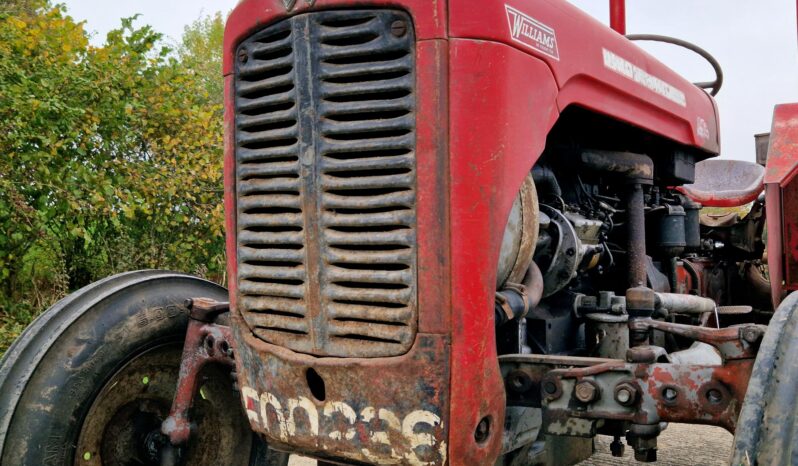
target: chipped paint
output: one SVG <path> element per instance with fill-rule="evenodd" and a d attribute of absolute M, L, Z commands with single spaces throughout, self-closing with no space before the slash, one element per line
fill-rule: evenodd
<path fill-rule="evenodd" d="M 341 401 L 326 401 L 320 410 L 310 399 L 303 397 L 281 400 L 268 391 L 260 394 L 253 388 L 245 386 L 241 390 L 245 409 L 249 419 L 271 435 L 276 435 L 282 440 L 289 443 L 297 434 L 297 419 L 307 420 L 310 434 L 317 437 L 322 445 L 324 437 L 337 441 L 352 441 L 358 434 L 361 438 L 361 451 L 365 457 L 379 464 L 402 463 L 421 466 L 446 463 L 446 441 L 440 441 L 433 435 L 429 433 L 429 429 L 442 428 L 442 420 L 438 414 L 425 410 L 414 410 L 401 419 L 390 409 L 367 406 L 358 413 L 348 403 Z M 434 460 L 423 460 L 416 451 L 437 450 L 439 457 Z M 388 458 L 371 452 L 388 446 L 391 454 Z M 383 430 L 372 430 L 374 420 L 382 421 Z M 398 433 L 403 442 L 394 443 Z M 368 439 L 363 443 L 363 437 Z"/>

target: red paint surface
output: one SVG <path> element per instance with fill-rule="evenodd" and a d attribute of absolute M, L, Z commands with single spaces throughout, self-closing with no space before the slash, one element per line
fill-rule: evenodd
<path fill-rule="evenodd" d="M 795 178 L 798 173 L 798 104 L 782 104 L 775 108 L 772 126 L 764 181 L 766 189 L 766 209 L 768 233 L 767 245 L 769 270 L 772 290 L 772 300 L 775 307 L 780 302 L 784 289 L 793 290 L 798 289 L 798 211 L 798 185 Z"/>
<path fill-rule="evenodd" d="M 548 67 L 540 60 L 531 60 L 523 53 L 507 45 L 469 40 L 450 40 L 450 82 L 457 85 L 450 86 L 450 152 L 451 188 L 450 199 L 452 266 L 452 340 L 451 373 L 452 425 L 462 426 L 450 431 L 450 453 L 453 464 L 487 464 L 500 448 L 500 435 L 494 435 L 485 447 L 474 450 L 473 430 L 482 417 L 491 416 L 496 428 L 503 424 L 504 390 L 498 367 L 494 338 L 493 309 L 496 267 L 503 232 L 512 202 L 524 178 L 544 148 L 546 134 L 557 118 L 556 87 Z"/>
<path fill-rule="evenodd" d="M 701 147 L 711 154 L 719 153 L 719 135 L 714 101 L 706 92 L 698 88 L 632 43 L 570 3 L 560 0 L 506 0 L 507 4 L 553 29 L 556 34 L 559 57 L 558 61 L 512 40 L 503 2 L 482 2 L 477 5 L 468 0 L 450 0 L 449 14 L 450 18 L 449 32 L 451 37 L 480 39 L 507 43 L 543 60 L 549 66 L 559 88 L 557 103 L 560 110 L 570 105 L 577 105 L 612 117 L 684 144 Z M 685 94 L 686 108 L 605 67 L 602 49 L 607 49 L 655 77 L 677 88 Z M 698 118 L 704 119 L 708 133 L 705 138 L 699 135 Z M 474 73 L 484 66 L 474 63 Z M 535 82 L 527 81 L 526 86 L 534 86 Z"/>
<path fill-rule="evenodd" d="M 420 41 L 446 37 L 447 12 L 445 0 L 402 0 L 398 1 L 382 0 L 316 0 L 311 7 L 306 0 L 298 0 L 294 8 L 288 13 L 281 0 L 244 0 L 239 3 L 230 15 L 226 24 L 224 41 L 223 74 L 227 75 L 233 72 L 232 60 L 235 56 L 235 49 L 239 43 L 254 32 L 275 21 L 288 16 L 303 13 L 308 11 L 335 8 L 339 9 L 346 8 L 400 8 L 409 12 L 413 18 L 416 37 Z"/>
<path fill-rule="evenodd" d="M 626 33 L 626 23 L 625 0 L 610 0 L 610 27 L 620 34 L 625 35 Z"/>
<path fill-rule="evenodd" d="M 439 407 L 447 424 L 450 465 L 491 464 L 500 449 L 504 410 L 504 390 L 495 351 L 493 309 L 496 266 L 503 229 L 513 199 L 523 179 L 543 150 L 547 134 L 563 108 L 576 104 L 714 154 L 718 151 L 717 123 L 712 99 L 613 31 L 566 2 L 551 0 L 516 0 L 510 5 L 555 29 L 560 57 L 559 62 L 513 41 L 503 2 L 478 3 L 462 0 L 407 0 L 387 1 L 317 0 L 313 8 L 400 7 L 412 15 L 417 38 L 418 85 L 417 149 L 419 272 L 419 332 L 444 337 L 440 361 L 449 361 L 449 379 L 439 379 L 435 388 L 448 393 L 439 398 L 449 404 Z M 224 71 L 226 78 L 225 199 L 231 308 L 236 312 L 235 194 L 231 61 L 238 43 L 263 26 L 288 16 L 281 0 L 243 0 L 230 16 L 225 33 Z M 603 47 L 683 91 L 688 104 L 685 108 L 604 67 Z M 350 362 L 363 369 L 362 380 L 379 380 L 396 393 L 413 393 L 415 380 L 404 379 L 376 360 Z M 305 356 L 289 357 L 286 351 L 269 352 L 254 344 L 246 350 L 296 366 Z M 473 431 L 483 416 L 492 419 L 491 435 L 483 445 L 475 443 Z M 339 361 L 324 368 L 326 377 L 345 380 L 348 366 Z M 697 119 L 702 117 L 710 130 L 707 138 L 698 136 Z M 310 8 L 304 0 L 299 0 L 291 14 L 303 13 Z"/>

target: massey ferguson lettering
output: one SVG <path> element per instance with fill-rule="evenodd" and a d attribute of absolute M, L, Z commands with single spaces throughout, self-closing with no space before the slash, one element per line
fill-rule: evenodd
<path fill-rule="evenodd" d="M 683 107 L 687 105 L 685 93 L 672 85 L 655 76 L 651 75 L 644 70 L 609 50 L 602 48 L 604 66 L 608 69 L 629 79 L 643 86 L 653 92 Z"/>
<path fill-rule="evenodd" d="M 557 60 L 559 60 L 559 55 L 555 31 L 549 27 L 531 17 L 508 5 L 505 5 L 511 38 L 515 41 Z"/>

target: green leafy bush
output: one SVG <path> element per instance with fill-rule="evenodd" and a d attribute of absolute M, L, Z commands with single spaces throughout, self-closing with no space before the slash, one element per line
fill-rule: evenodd
<path fill-rule="evenodd" d="M 39 312 L 69 292 L 112 273 L 141 268 L 164 268 L 199 273 L 222 282 L 224 275 L 222 184 L 222 151 L 221 52 L 209 53 L 221 45 L 222 15 L 202 19 L 187 29 L 183 46 L 176 52 L 164 46 L 160 35 L 148 26 L 137 26 L 134 18 L 122 19 L 120 28 L 110 32 L 101 46 L 92 45 L 83 24 L 70 17 L 63 6 L 35 0 L 15 1 L 0 8 L 0 353 Z"/>

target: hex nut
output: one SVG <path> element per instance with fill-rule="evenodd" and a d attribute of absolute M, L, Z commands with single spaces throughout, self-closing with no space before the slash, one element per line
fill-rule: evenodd
<path fill-rule="evenodd" d="M 522 393 L 528 391 L 532 387 L 533 383 L 528 374 L 520 370 L 514 370 L 509 373 L 505 379 L 506 386 L 512 391 L 518 393 Z"/>
<path fill-rule="evenodd" d="M 562 390 L 559 384 L 553 379 L 545 380 L 541 385 L 543 398 L 550 401 L 559 399 L 562 395 Z"/>
<path fill-rule="evenodd" d="M 597 400 L 599 396 L 600 391 L 598 386 L 592 381 L 586 380 L 578 382 L 574 390 L 575 396 L 580 402 L 587 403 Z"/>
<path fill-rule="evenodd" d="M 755 343 L 761 339 L 764 333 L 762 329 L 756 326 L 749 326 L 741 329 L 741 338 L 745 341 L 749 343 Z"/>
<path fill-rule="evenodd" d="M 672 402 L 676 400 L 678 396 L 678 390 L 675 388 L 670 386 L 663 389 L 662 394 L 663 398 L 668 402 Z"/>
<path fill-rule="evenodd" d="M 614 400 L 623 406 L 630 406 L 634 404 L 637 400 L 638 395 L 638 391 L 636 387 L 631 383 L 627 382 L 620 382 L 616 387 L 614 391 Z"/>

